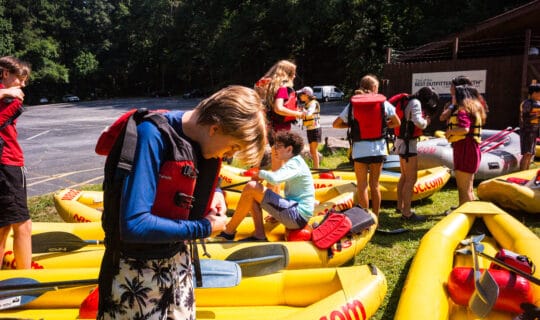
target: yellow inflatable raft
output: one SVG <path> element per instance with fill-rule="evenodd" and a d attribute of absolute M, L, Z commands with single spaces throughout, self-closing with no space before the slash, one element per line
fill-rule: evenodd
<path fill-rule="evenodd" d="M 234 319 L 301 319 L 305 320 L 338 319 L 368 319 L 374 315 L 383 300 L 387 290 L 386 280 L 382 272 L 375 267 L 367 265 L 349 267 L 294 270 L 287 270 L 264 276 L 243 278 L 238 286 L 229 288 L 211 288 L 195 289 L 195 295 L 197 306 L 197 319 L 229 320 Z M 32 302 L 19 309 L 11 309 L 0 311 L 0 318 L 49 319 L 79 319 L 79 306 L 88 294 L 91 287 L 86 286 L 72 289 L 61 289 L 57 291 L 47 292 Z M 92 269 L 58 270 L 36 270 L 31 273 L 21 274 L 25 277 L 36 277 L 42 283 L 51 271 L 60 274 L 65 272 L 73 273 L 82 272 L 77 279 L 91 276 L 97 277 L 97 268 Z M 85 310 L 85 314 L 91 314 L 93 310 Z M 8 275 L 0 276 L 4 280 Z"/>
<path fill-rule="evenodd" d="M 418 179 L 413 190 L 413 201 L 426 198 L 443 188 L 449 180 L 451 176 L 450 170 L 447 167 L 441 166 L 431 168 L 418 171 Z M 400 176 L 399 172 L 383 170 L 379 179 L 382 201 L 397 201 L 397 186 Z M 347 171 L 333 170 L 332 173 L 335 179 L 325 179 L 320 177 L 325 176 L 317 172 L 313 174 L 315 189 L 324 188 L 340 185 L 352 181 L 357 181 L 353 171 Z M 244 175 L 247 170 L 225 165 L 221 168 L 220 176 L 222 180 L 222 187 L 234 185 L 233 189 L 242 190 L 243 186 L 242 182 L 246 182 L 252 178 Z"/>
<path fill-rule="evenodd" d="M 197 319 L 238 319 L 339 319 L 368 319 L 374 315 L 386 295 L 387 286 L 385 277 L 378 268 L 367 265 L 347 267 L 298 270 L 286 270 L 265 276 L 244 278 L 238 286 L 230 288 L 211 288 L 195 289 L 195 296 L 197 303 Z M 85 319 L 79 316 L 79 305 L 87 297 L 91 287 L 85 286 L 72 289 L 62 289 L 46 293 L 24 307 L 0 311 L 0 319 Z M 24 277 L 38 278 L 39 282 L 46 281 L 42 278 L 53 272 L 61 274 L 64 270 L 34 270 L 18 273 Z M 85 272 L 97 276 L 97 268 Z M 83 314 L 92 314 L 92 310 L 86 309 Z M 79 279 L 86 276 L 82 274 Z"/>
<path fill-rule="evenodd" d="M 509 210 L 522 211 L 529 213 L 540 213 L 540 169 L 531 169 L 529 170 L 521 171 L 502 176 L 484 181 L 478 185 L 477 192 L 478 196 L 481 200 L 493 202 L 501 207 Z"/>
<path fill-rule="evenodd" d="M 281 244 L 287 248 L 289 259 L 288 269 L 295 269 L 321 267 L 331 267 L 340 266 L 354 260 L 355 256 L 362 250 L 375 233 L 376 229 L 376 223 L 361 233 L 344 237 L 333 249 L 333 257 L 329 257 L 327 251 L 319 249 L 310 241 L 285 241 L 286 230 L 283 225 L 278 223 L 266 222 L 265 228 L 269 243 L 276 243 Z M 34 268 L 59 268 L 68 266 L 73 267 L 98 267 L 103 253 L 103 245 L 84 245 L 82 249 L 71 252 L 61 252 L 62 243 L 52 240 L 50 245 L 56 252 L 34 254 L 33 259 Z M 60 231 L 76 235 L 81 241 L 88 240 L 103 240 L 104 234 L 100 222 L 80 223 L 47 223 L 33 222 L 33 233 Z M 214 259 L 224 259 L 239 249 L 262 244 L 263 243 L 235 242 L 210 242 L 205 245 L 207 250 Z M 237 240 L 251 235 L 254 229 L 253 220 L 248 217 L 240 225 L 237 230 Z M 3 263 L 5 268 L 13 267 L 13 255 L 8 244 Z M 318 207 L 320 211 L 339 205 L 332 202 L 325 202 Z M 324 216 L 320 215 L 312 217 L 310 224 L 320 221 Z M 202 255 L 203 251 L 201 247 L 198 252 Z M 373 219 L 377 222 L 376 216 L 372 214 Z M 47 248 L 46 243 L 41 244 Z"/>
<path fill-rule="evenodd" d="M 55 193 L 53 196 L 54 203 L 58 213 L 65 222 L 92 222 L 101 221 L 101 215 L 103 208 L 103 191 L 88 191 L 72 189 L 64 189 Z M 331 208 L 338 210 L 344 210 L 353 206 L 355 202 L 355 196 L 356 188 L 352 182 L 348 180 L 340 180 L 339 184 L 332 186 L 318 188 L 315 192 L 315 197 L 319 204 L 314 210 L 314 215 L 324 214 L 325 211 Z M 229 190 L 224 189 L 224 192 L 229 209 L 234 209 L 240 197 L 241 191 L 235 189 Z"/>
<path fill-rule="evenodd" d="M 458 305 L 450 298 L 448 284 L 450 275 L 454 267 L 465 266 L 472 266 L 472 259 L 470 255 L 464 255 L 456 254 L 456 249 L 460 248 L 460 242 L 473 235 L 477 235 L 481 233 L 488 235 L 482 242 L 485 247 L 485 253 L 493 257 L 500 247 L 529 257 L 537 267 L 540 263 L 540 239 L 530 230 L 514 218 L 490 202 L 474 201 L 462 205 L 438 223 L 427 232 L 421 240 L 420 245 L 409 270 L 401 295 L 395 316 L 396 320 L 408 320 L 427 319 L 434 320 L 461 319 L 478 319 L 466 305 Z M 485 319 L 512 320 L 517 314 L 493 309 Z M 533 304 L 540 305 L 540 286 L 530 283 Z M 489 268 L 490 262 L 487 258 L 479 257 L 480 268 Z M 537 278 L 540 274 L 538 267 L 533 275 Z M 501 286 L 499 290 L 508 290 Z"/>
<path fill-rule="evenodd" d="M 428 169 L 418 170 L 417 181 L 414 186 L 412 200 L 414 201 L 426 198 L 432 195 L 444 187 L 451 177 L 450 170 L 444 166 L 441 166 Z M 383 172 L 380 177 L 379 182 L 381 193 L 381 197 L 383 201 L 397 201 L 397 185 L 399 180 L 400 174 L 399 172 L 395 172 L 383 170 Z M 335 177 L 343 180 L 356 181 L 355 173 L 348 171 L 332 171 Z"/>

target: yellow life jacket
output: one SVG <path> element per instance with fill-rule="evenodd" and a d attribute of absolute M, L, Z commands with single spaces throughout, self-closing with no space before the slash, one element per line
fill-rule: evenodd
<path fill-rule="evenodd" d="M 447 139 L 451 143 L 462 140 L 466 138 L 466 136 L 473 136 L 477 143 L 481 143 L 481 132 L 482 124 L 480 116 L 473 116 L 474 120 L 474 125 L 471 126 L 469 132 L 466 134 L 460 133 L 462 134 L 454 134 Z M 457 118 L 458 111 L 456 110 L 451 116 L 448 122 L 448 128 L 451 129 L 458 127 L 458 116 Z"/>
<path fill-rule="evenodd" d="M 311 127 L 317 124 L 320 118 L 320 106 L 319 102 L 315 100 L 311 100 L 305 104 L 305 108 L 307 111 L 307 107 L 314 101 L 316 103 L 316 107 L 314 112 L 310 115 L 308 117 L 307 115 L 305 120 L 303 120 L 303 126 L 306 127 Z"/>

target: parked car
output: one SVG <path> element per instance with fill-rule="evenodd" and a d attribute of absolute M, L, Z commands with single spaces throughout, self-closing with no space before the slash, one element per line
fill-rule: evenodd
<path fill-rule="evenodd" d="M 39 99 L 39 103 L 42 104 L 47 104 L 49 102 L 47 98 L 46 97 L 42 97 Z"/>
<path fill-rule="evenodd" d="M 333 100 L 342 100 L 344 97 L 344 92 L 342 91 L 337 87 L 333 85 L 323 85 L 319 86 L 314 86 L 313 88 L 314 94 L 320 102 L 321 101 L 327 102 Z"/>
<path fill-rule="evenodd" d="M 80 100 L 78 96 L 71 94 L 67 94 L 63 96 L 62 99 L 63 102 L 79 102 Z"/>

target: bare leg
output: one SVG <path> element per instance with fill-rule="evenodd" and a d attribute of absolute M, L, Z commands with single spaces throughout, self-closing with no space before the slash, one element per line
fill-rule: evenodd
<path fill-rule="evenodd" d="M 457 170 L 455 170 L 455 177 L 458 190 L 459 200 L 459 206 L 469 201 L 473 201 L 474 199 L 473 187 L 474 175 L 472 174 Z"/>
<path fill-rule="evenodd" d="M 398 196 L 400 192 L 401 194 L 402 214 L 408 218 L 411 214 L 411 207 L 412 197 L 414 185 L 417 180 L 417 157 L 413 156 L 408 158 L 408 162 L 404 159 L 400 159 L 401 168 L 402 168 L 400 180 L 401 186 L 398 183 Z"/>
<path fill-rule="evenodd" d="M 369 207 L 368 183 L 367 179 L 368 175 L 368 165 L 363 163 L 354 162 L 354 167 L 356 178 L 357 183 L 358 203 L 364 208 L 368 209 Z"/>
<path fill-rule="evenodd" d="M 6 240 L 10 230 L 11 230 L 11 226 L 9 224 L 8 226 L 2 227 L 0 229 L 0 258 L 3 259 L 4 253 L 5 252 Z M 0 263 L 0 269 L 2 265 Z"/>
<path fill-rule="evenodd" d="M 30 219 L 29 220 L 19 223 L 12 225 L 14 233 L 13 245 L 16 264 L 17 269 L 30 269 L 31 267 L 32 254 L 31 237 L 32 223 Z"/>
<path fill-rule="evenodd" d="M 379 213 L 381 204 L 381 197 L 379 184 L 379 180 L 382 170 L 383 163 L 373 163 L 369 165 L 369 183 L 370 191 L 372 206 L 372 210 L 378 217 Z"/>
<path fill-rule="evenodd" d="M 238 226 L 248 214 L 252 211 L 254 207 L 259 207 L 261 223 L 262 226 L 262 212 L 260 209 L 260 204 L 262 201 L 265 189 L 263 185 L 255 181 L 251 181 L 246 184 L 243 190 L 236 209 L 233 215 L 227 225 L 224 233 L 230 234 L 234 234 Z M 257 228 L 257 222 L 254 216 L 255 227 Z"/>
<path fill-rule="evenodd" d="M 527 153 L 523 155 L 520 161 L 520 171 L 526 170 L 529 169 L 532 158 L 533 155 L 531 153 Z"/>
<path fill-rule="evenodd" d="M 405 159 L 404 159 L 400 157 L 400 171 L 401 173 L 398 182 L 396 196 L 397 194 L 397 203 L 396 208 L 401 212 L 403 212 L 403 200 L 402 193 L 403 187 L 405 183 L 405 175 L 406 171 L 405 164 Z"/>
<path fill-rule="evenodd" d="M 313 161 L 313 168 L 318 169 L 319 167 L 319 161 L 318 146 L 318 142 L 314 141 L 309 144 L 310 149 L 310 153 Z"/>

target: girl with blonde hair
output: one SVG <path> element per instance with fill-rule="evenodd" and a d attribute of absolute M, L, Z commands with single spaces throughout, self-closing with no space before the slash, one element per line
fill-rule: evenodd
<path fill-rule="evenodd" d="M 355 96 L 351 97 L 351 101 L 333 122 L 333 128 L 350 128 L 350 134 L 352 142 L 352 156 L 357 183 L 358 200 L 360 205 L 365 208 L 369 208 L 368 183 L 371 195 L 372 211 L 378 215 L 380 210 L 381 198 L 379 183 L 379 178 L 382 171 L 382 166 L 387 154 L 387 148 L 384 133 L 385 127 L 394 128 L 401 124 L 393 106 L 389 103 L 383 95 L 378 94 L 379 82 L 376 76 L 369 74 L 360 79 L 360 88 L 355 91 Z M 357 104 L 357 100 L 363 101 Z"/>

